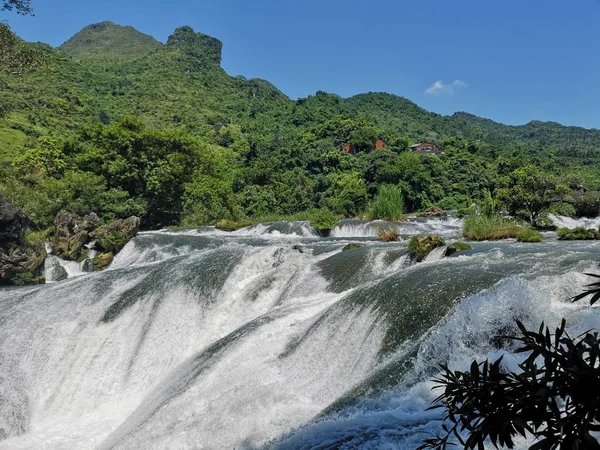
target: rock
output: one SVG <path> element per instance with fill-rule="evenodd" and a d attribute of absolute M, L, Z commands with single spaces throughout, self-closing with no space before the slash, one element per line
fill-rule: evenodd
<path fill-rule="evenodd" d="M 89 258 L 86 258 L 83 262 L 82 267 L 82 271 L 85 272 L 90 273 L 95 271 L 93 260 Z"/>
<path fill-rule="evenodd" d="M 459 242 L 454 243 L 447 247 L 446 252 L 445 250 L 444 256 L 447 257 L 463 251 L 472 250 L 473 248 L 472 246 L 464 242 Z"/>
<path fill-rule="evenodd" d="M 411 254 L 413 259 L 417 262 L 423 261 L 428 254 L 434 249 L 441 246 L 445 245 L 443 238 L 438 235 L 427 235 L 425 236 L 415 236 L 411 238 L 408 245 L 408 249 Z"/>
<path fill-rule="evenodd" d="M 58 261 L 54 261 L 50 270 L 49 277 L 50 280 L 55 281 L 61 281 L 68 278 L 68 274 L 66 270 Z"/>
<path fill-rule="evenodd" d="M 93 258 L 92 263 L 93 270 L 99 271 L 109 266 L 114 259 L 114 255 L 109 252 L 102 252 L 104 253 L 99 253 Z"/>
<path fill-rule="evenodd" d="M 78 214 L 61 211 L 57 215 L 55 219 L 55 225 L 53 249 L 56 254 L 66 259 L 80 261 L 87 257 L 87 248 L 84 246 L 91 241 L 90 231 L 95 217 L 97 224 L 97 216 L 93 213 L 82 218 Z"/>
<path fill-rule="evenodd" d="M 294 245 L 293 244 L 292 249 L 296 250 L 300 253 L 304 253 L 304 249 L 303 246 L 299 245 Z"/>
<path fill-rule="evenodd" d="M 34 228 L 32 221 L 21 211 L 14 206 L 0 193 L 0 284 L 26 284 L 44 282 L 43 277 L 40 276 L 46 256 L 46 252 L 43 240 L 39 239 L 28 239 L 28 236 L 35 236 L 31 232 Z"/>
<path fill-rule="evenodd" d="M 117 254 L 127 243 L 131 239 L 138 233 L 141 221 L 137 216 L 132 216 L 126 219 L 120 219 L 106 225 L 101 226 L 92 233 L 92 237 L 96 239 L 96 248 L 107 253 Z"/>
<path fill-rule="evenodd" d="M 447 212 L 444 210 L 438 207 L 433 207 L 429 208 L 423 212 L 423 216 L 432 217 L 438 217 L 447 216 Z"/>
<path fill-rule="evenodd" d="M 362 247 L 362 245 L 357 243 L 350 243 L 346 245 L 342 248 L 343 253 L 345 251 L 346 251 L 357 248 Z"/>

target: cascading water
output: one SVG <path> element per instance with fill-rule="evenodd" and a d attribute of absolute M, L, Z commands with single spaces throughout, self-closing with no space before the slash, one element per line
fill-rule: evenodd
<path fill-rule="evenodd" d="M 0 289 L 0 449 L 121 449 L 390 448 L 411 449 L 441 427 L 439 412 L 424 411 L 434 396 L 430 389 L 437 364 L 448 362 L 454 368 L 467 368 L 473 358 L 505 356 L 505 364 L 516 364 L 509 343 L 497 337 L 512 329 L 516 317 L 535 328 L 543 320 L 552 325 L 566 317 L 573 333 L 600 326 L 599 309 L 566 301 L 587 282 L 583 272 L 596 270 L 600 243 L 546 241 L 540 244 L 478 243 L 467 254 L 442 259 L 443 248 L 430 255 L 423 264 L 410 264 L 405 242 L 382 244 L 365 231 L 374 224 L 343 223 L 326 239 L 316 237 L 305 222 L 261 225 L 229 233 L 208 229 L 142 233 L 123 249 L 108 270 L 43 286 Z M 438 231 L 450 242 L 458 233 L 457 219 L 430 219 L 402 225 L 407 235 Z M 348 242 L 359 242 L 361 247 L 342 252 Z"/>

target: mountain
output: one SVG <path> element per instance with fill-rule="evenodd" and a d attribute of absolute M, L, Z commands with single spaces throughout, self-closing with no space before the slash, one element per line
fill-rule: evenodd
<path fill-rule="evenodd" d="M 164 45 L 151 36 L 142 33 L 130 26 L 121 26 L 107 21 L 87 26 L 73 36 L 58 48 L 75 59 L 88 62 L 98 62 L 121 61 L 146 55 L 162 47 Z"/>

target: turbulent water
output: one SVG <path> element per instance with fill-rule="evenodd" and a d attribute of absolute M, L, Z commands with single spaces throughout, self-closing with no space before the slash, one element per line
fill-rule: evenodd
<path fill-rule="evenodd" d="M 440 249 L 422 263 L 411 266 L 405 244 L 410 235 L 438 232 L 450 242 L 461 232 L 459 219 L 414 220 L 401 226 L 402 242 L 383 244 L 375 239 L 378 222 L 343 221 L 328 238 L 318 238 L 305 222 L 265 224 L 229 233 L 208 229 L 142 233 L 127 245 L 107 271 L 87 275 L 72 267 L 69 279 L 43 286 L 0 290 L 0 449 L 356 449 L 413 449 L 425 438 L 441 429 L 440 412 L 425 410 L 434 397 L 430 380 L 437 372 L 437 364 L 449 362 L 452 368 L 467 368 L 472 359 L 503 356 L 508 367 L 518 364 L 508 342 L 498 337 L 513 331 L 515 318 L 534 328 L 542 321 L 554 326 L 565 316 L 572 333 L 600 327 L 599 309 L 567 301 L 587 282 L 584 272 L 598 272 L 600 242 L 564 243 L 547 234 L 544 244 L 519 244 L 515 242 L 479 243 L 460 256 L 444 258 Z M 348 242 L 358 242 L 362 247 L 342 252 Z"/>

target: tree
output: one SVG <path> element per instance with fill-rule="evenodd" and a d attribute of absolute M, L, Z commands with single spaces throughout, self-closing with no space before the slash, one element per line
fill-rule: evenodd
<path fill-rule="evenodd" d="M 483 449 L 488 438 L 495 447 L 515 448 L 514 438 L 519 435 L 525 437 L 532 436 L 537 439 L 529 450 L 600 450 L 600 444 L 591 433 L 600 431 L 600 338 L 598 332 L 589 331 L 572 339 L 565 330 L 566 323 L 564 319 L 553 334 L 542 322 L 537 332 L 528 331 L 521 322 L 517 322 L 522 336 L 511 338 L 520 343 L 515 353 L 529 353 L 519 366 L 520 372 L 508 371 L 502 367 L 502 357 L 492 363 L 487 360 L 482 363 L 473 360 L 469 371 L 452 371 L 446 366 L 441 366 L 442 374 L 435 380 L 444 391 L 429 409 L 443 408 L 445 413 L 444 435 L 425 440 L 419 450 L 429 448 L 442 450 L 453 444 L 452 439 L 457 440 L 466 449 Z M 576 301 L 591 295 L 591 306 L 600 299 L 600 282 L 589 284 L 587 290 L 572 299 Z M 600 275 L 587 274 L 596 278 Z"/>
<path fill-rule="evenodd" d="M 550 176 L 532 165 L 527 166 L 517 169 L 507 176 L 503 177 L 499 180 L 498 199 L 503 202 L 511 214 L 516 215 L 521 211 L 525 211 L 530 222 L 536 225 L 541 213 L 545 212 L 554 201 L 560 201 L 561 198 L 569 189 L 559 184 Z"/>
<path fill-rule="evenodd" d="M 33 9 L 31 5 L 31 0 L 2 0 L 2 10 L 15 11 L 19 14 L 24 15 L 33 15 Z"/>

